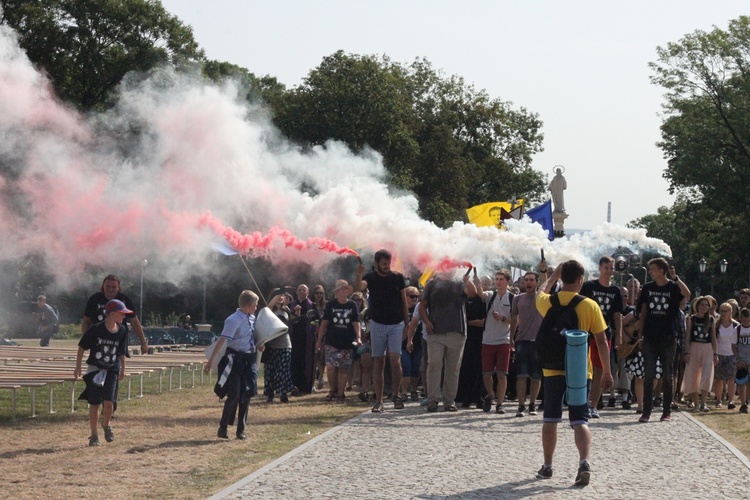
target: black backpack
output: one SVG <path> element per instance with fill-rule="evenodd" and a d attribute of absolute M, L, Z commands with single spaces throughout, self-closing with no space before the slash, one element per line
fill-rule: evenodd
<path fill-rule="evenodd" d="M 564 334 L 565 330 L 573 330 L 578 329 L 578 317 L 574 309 L 585 297 L 577 293 L 566 306 L 561 305 L 558 294 L 550 295 L 551 307 L 544 317 L 539 329 L 535 342 L 542 368 L 552 370 L 565 370 L 565 352 L 567 341 Z"/>

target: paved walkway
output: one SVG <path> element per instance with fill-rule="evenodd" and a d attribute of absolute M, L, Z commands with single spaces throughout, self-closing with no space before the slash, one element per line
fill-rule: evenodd
<path fill-rule="evenodd" d="M 591 462 L 593 471 L 590 485 L 584 488 L 572 486 L 578 464 L 572 430 L 565 424 L 560 424 L 553 479 L 537 480 L 535 475 L 542 462 L 540 430 L 542 416 L 515 418 L 512 406 L 508 414 L 485 413 L 480 410 L 460 410 L 456 413 L 427 413 L 424 408 L 413 404 L 398 412 L 388 404 L 383 414 L 365 413 L 323 434 L 218 494 L 214 498 L 282 498 L 286 499 L 357 498 L 475 499 L 480 498 L 633 498 L 673 496 L 677 498 L 746 498 L 750 480 L 750 462 L 737 450 L 686 413 L 674 412 L 672 422 L 639 424 L 635 412 L 618 409 L 603 410 L 603 418 L 591 422 L 593 438 Z"/>

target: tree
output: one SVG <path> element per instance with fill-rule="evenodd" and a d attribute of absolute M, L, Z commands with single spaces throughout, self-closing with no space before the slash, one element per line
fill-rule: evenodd
<path fill-rule="evenodd" d="M 234 80 L 241 88 L 245 93 L 246 99 L 251 102 L 264 102 L 273 105 L 281 99 L 286 91 L 286 87 L 275 78 L 268 75 L 259 78 L 247 69 L 231 63 L 222 61 L 208 60 L 203 65 L 202 69 L 204 76 L 215 83 L 219 83 L 227 79 Z"/>
<path fill-rule="evenodd" d="M 418 197 L 422 216 L 444 227 L 465 218 L 464 210 L 470 205 L 520 196 L 534 200 L 540 199 L 546 184 L 544 177 L 531 168 L 531 155 L 541 149 L 541 122 L 523 109 L 515 110 L 507 103 L 491 98 L 483 91 L 477 91 L 458 77 L 445 78 L 422 58 L 407 66 L 392 62 L 388 57 L 349 55 L 339 51 L 329 56 L 274 108 L 275 121 L 284 134 L 303 144 L 320 145 L 331 139 L 343 141 L 356 152 L 368 146 L 382 154 L 392 183 L 398 188 L 412 190 Z"/>
<path fill-rule="evenodd" d="M 128 72 L 145 72 L 161 64 L 187 64 L 203 60 L 203 53 L 193 38 L 192 29 L 167 12 L 158 0 L 41 0 L 34 2 L 19 0 L 2 0 L 2 22 L 14 28 L 20 34 L 20 45 L 27 53 L 31 61 L 47 73 L 61 98 L 84 110 L 107 107 L 112 92 Z"/>
<path fill-rule="evenodd" d="M 686 266 L 697 267 L 696 261 L 703 256 L 711 263 L 726 257 L 730 264 L 728 272 L 744 277 L 750 257 L 750 241 L 742 237 L 750 212 L 747 202 L 750 192 L 750 17 L 742 16 L 730 22 L 726 31 L 715 27 L 711 32 L 697 31 L 684 37 L 679 41 L 657 49 L 658 60 L 650 65 L 653 71 L 652 82 L 666 88 L 665 118 L 661 128 L 662 140 L 659 144 L 669 162 L 663 176 L 669 181 L 670 191 L 679 193 L 678 200 L 669 211 L 662 211 L 653 218 L 644 218 L 635 222 L 649 228 L 649 234 L 659 236 L 657 227 L 668 216 L 674 216 L 673 233 L 667 241 L 683 258 Z"/>

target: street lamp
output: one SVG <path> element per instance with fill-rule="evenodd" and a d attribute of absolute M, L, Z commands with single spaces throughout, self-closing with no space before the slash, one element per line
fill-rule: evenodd
<path fill-rule="evenodd" d="M 144 277 L 144 273 L 145 269 L 148 264 L 148 260 L 144 258 L 141 264 L 140 288 L 140 294 L 139 317 L 139 322 L 143 325 L 143 318 L 142 320 L 143 312 L 143 299 Z"/>
<path fill-rule="evenodd" d="M 707 267 L 707 263 L 706 259 L 702 257 L 698 262 L 699 266 L 700 273 L 703 274 L 705 273 Z M 725 274 L 727 270 L 728 264 L 726 259 L 722 258 L 719 264 L 721 274 Z M 711 293 L 712 297 L 714 294 L 714 287 L 715 275 L 713 272 L 710 277 Z"/>

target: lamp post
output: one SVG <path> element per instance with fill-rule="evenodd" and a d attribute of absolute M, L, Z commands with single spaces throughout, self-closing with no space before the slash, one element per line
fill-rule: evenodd
<path fill-rule="evenodd" d="M 721 274 L 726 274 L 728 264 L 727 260 L 722 258 L 719 263 L 720 269 Z M 707 265 L 707 262 L 705 258 L 701 258 L 698 263 L 699 265 L 699 269 L 701 274 L 705 273 Z M 713 271 L 710 277 L 711 293 L 712 297 L 714 294 L 714 287 L 715 275 Z"/>
<path fill-rule="evenodd" d="M 143 318 L 142 320 L 143 312 L 143 297 L 144 279 L 144 275 L 145 269 L 148 264 L 148 260 L 144 258 L 141 264 L 140 288 L 140 293 L 139 316 L 139 322 L 143 325 Z"/>

